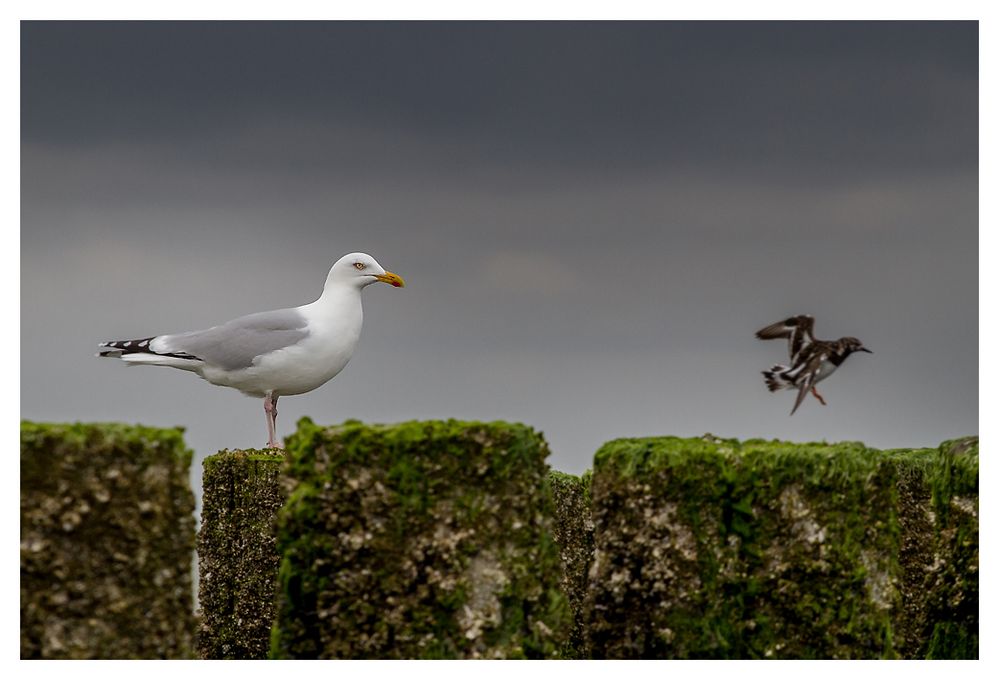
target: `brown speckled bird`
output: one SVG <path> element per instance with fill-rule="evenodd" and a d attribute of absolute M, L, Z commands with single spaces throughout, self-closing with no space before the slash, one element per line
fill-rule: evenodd
<path fill-rule="evenodd" d="M 768 389 L 773 392 L 783 389 L 798 389 L 798 395 L 791 413 L 793 415 L 810 391 L 825 407 L 826 403 L 814 386 L 834 372 L 850 354 L 858 351 L 872 353 L 855 337 L 843 337 L 835 341 L 817 340 L 813 334 L 814 317 L 807 315 L 798 315 L 770 325 L 756 332 L 756 338 L 764 340 L 788 338 L 790 366 L 777 365 L 763 372 Z"/>

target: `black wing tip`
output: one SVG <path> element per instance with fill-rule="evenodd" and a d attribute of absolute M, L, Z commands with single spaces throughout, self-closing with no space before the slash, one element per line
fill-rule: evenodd
<path fill-rule="evenodd" d="M 150 344 L 157 336 L 150 337 L 127 340 L 121 340 L 105 341 L 98 344 L 98 348 L 106 348 L 123 353 L 152 352 L 149 347 Z"/>

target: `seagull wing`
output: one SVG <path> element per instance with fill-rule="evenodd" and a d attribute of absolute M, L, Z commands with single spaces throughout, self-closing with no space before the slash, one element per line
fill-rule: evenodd
<path fill-rule="evenodd" d="M 296 344 L 308 335 L 307 320 L 298 309 L 289 308 L 251 314 L 205 330 L 157 336 L 150 344 L 150 349 L 157 353 L 184 353 L 216 367 L 229 371 L 251 367 L 257 357 Z"/>

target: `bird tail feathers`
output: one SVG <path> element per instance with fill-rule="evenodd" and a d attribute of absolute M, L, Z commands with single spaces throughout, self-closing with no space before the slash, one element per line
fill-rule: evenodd
<path fill-rule="evenodd" d="M 131 366 L 144 365 L 165 366 L 191 370 L 202 362 L 197 358 L 186 353 L 178 352 L 169 353 L 157 352 L 150 347 L 157 336 L 141 339 L 103 342 L 99 344 L 98 357 L 117 358 L 122 360 Z"/>
<path fill-rule="evenodd" d="M 794 387 L 794 384 L 788 378 L 786 374 L 791 368 L 781 365 L 774 365 L 771 369 L 762 371 L 766 385 L 769 391 L 774 392 L 783 389 Z"/>

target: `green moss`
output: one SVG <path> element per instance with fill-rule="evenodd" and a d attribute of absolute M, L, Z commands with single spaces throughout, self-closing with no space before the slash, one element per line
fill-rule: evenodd
<path fill-rule="evenodd" d="M 208 472 L 218 466 L 226 466 L 231 464 L 234 459 L 249 461 L 258 461 L 280 463 L 285 460 L 285 455 L 281 451 L 272 449 L 259 449 L 231 450 L 225 449 L 212 456 L 206 458 L 203 462 L 203 469 Z"/>
<path fill-rule="evenodd" d="M 169 456 L 179 465 L 186 468 L 191 464 L 193 452 L 183 444 L 183 427 L 166 428 L 152 427 L 135 424 L 109 423 L 48 423 L 23 420 L 20 425 L 20 440 L 22 449 L 54 458 L 58 455 L 54 448 L 60 451 L 74 451 L 87 450 L 99 455 L 112 451 L 119 452 L 127 451 L 137 461 L 160 461 L 163 456 Z M 23 473 L 31 475 L 37 473 L 37 468 L 29 466 Z"/>
<path fill-rule="evenodd" d="M 904 658 L 960 659 L 978 656 L 978 438 L 968 437 L 949 441 L 934 449 L 894 450 L 883 453 L 893 459 L 898 471 L 897 494 L 898 517 L 902 532 L 902 543 L 899 558 L 901 573 L 899 584 L 903 606 L 895 631 L 897 649 Z"/>
<path fill-rule="evenodd" d="M 925 570 L 923 587 L 928 596 L 925 630 L 931 628 L 925 657 L 932 659 L 978 659 L 979 589 L 979 543 L 978 438 L 968 437 L 944 442 L 936 451 L 928 475 L 935 520 L 935 559 L 930 570 Z"/>
<path fill-rule="evenodd" d="M 978 633 L 960 623 L 946 621 L 939 622 L 934 625 L 927 651 L 927 659 L 979 659 L 979 646 Z"/>
<path fill-rule="evenodd" d="M 933 450 L 878 452 L 859 443 L 799 444 L 760 440 L 738 441 L 707 436 L 703 438 L 642 438 L 611 441 L 595 454 L 593 496 L 597 559 L 591 593 L 589 630 L 595 657 L 841 658 L 914 656 L 918 633 L 895 634 L 907 628 L 900 588 L 925 565 L 915 523 L 899 514 L 901 495 L 910 500 L 913 514 L 925 513 L 917 484 L 933 490 L 934 507 L 962 516 L 971 502 L 957 501 L 963 490 L 976 490 L 978 471 L 977 449 L 967 443 Z M 978 566 L 978 552 L 970 546 L 975 533 L 965 524 L 944 538 L 964 545 L 957 551 Z M 915 562 L 907 569 L 900 557 L 905 544 Z M 968 569 L 959 581 L 967 593 Z"/>
<path fill-rule="evenodd" d="M 287 473 L 297 484 L 280 514 L 278 544 L 282 559 L 279 579 L 282 599 L 272 641 L 272 654 L 277 657 L 539 657 L 555 655 L 568 618 L 566 603 L 558 587 L 560 572 L 558 552 L 550 537 L 551 503 L 545 489 L 547 447 L 538 433 L 520 424 L 449 421 L 409 422 L 388 426 L 349 422 L 325 429 L 304 418 L 287 442 Z"/>
<path fill-rule="evenodd" d="M 582 496 L 581 500 L 585 506 L 589 507 L 591 500 L 591 490 L 592 470 L 589 469 L 579 476 L 554 470 L 549 471 L 548 482 L 552 488 L 560 488 L 575 489 L 579 491 Z"/>
<path fill-rule="evenodd" d="M 265 659 L 270 645 L 270 627 L 275 615 L 275 596 L 279 559 L 275 546 L 274 519 L 286 495 L 280 477 L 280 468 L 285 456 L 272 450 L 225 451 L 205 459 L 203 481 L 204 492 L 201 530 L 198 537 L 201 621 L 198 639 L 199 656 L 209 659 Z"/>
<path fill-rule="evenodd" d="M 978 656 L 978 440 L 966 437 L 931 449 L 877 451 L 853 442 L 832 444 L 702 438 L 650 438 L 615 440 L 597 452 L 594 472 L 579 477 L 545 470 L 545 442 L 529 428 L 515 424 L 447 421 L 368 426 L 355 421 L 324 429 L 305 419 L 290 440 L 285 468 L 296 484 L 280 513 L 278 550 L 258 574 L 279 575 L 278 620 L 268 633 L 264 609 L 247 637 L 248 616 L 238 618 L 244 628 L 219 626 L 219 638 L 254 640 L 258 657 L 267 643 L 274 657 L 465 657 L 961 658 Z M 257 465 L 275 470 L 284 457 L 265 450 L 206 460 L 206 481 L 224 463 L 240 462 L 229 503 L 254 508 Z M 236 563 L 248 545 L 260 545 L 264 534 L 236 545 L 228 561 Z"/>
<path fill-rule="evenodd" d="M 21 658 L 190 658 L 194 625 L 190 566 L 194 544 L 194 499 L 187 480 L 192 453 L 184 444 L 181 429 L 166 429 L 110 423 L 53 424 L 21 422 Z"/>

